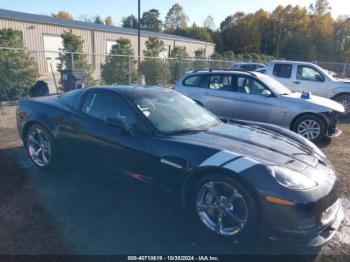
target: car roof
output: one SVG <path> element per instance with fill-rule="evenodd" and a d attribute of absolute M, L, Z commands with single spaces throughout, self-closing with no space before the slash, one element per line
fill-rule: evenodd
<path fill-rule="evenodd" d="M 315 65 L 314 63 L 302 61 L 291 61 L 287 60 L 289 61 L 285 60 L 271 60 L 270 63 L 277 63 L 290 64 L 294 64 L 309 65 Z"/>
<path fill-rule="evenodd" d="M 265 64 L 257 62 L 239 62 L 241 63 L 236 63 L 232 65 L 234 66 L 238 65 L 236 66 L 245 65 L 265 65 Z"/>
<path fill-rule="evenodd" d="M 260 76 L 260 73 L 256 71 L 249 71 L 231 70 L 206 70 L 202 69 L 204 70 L 198 70 L 190 71 L 185 73 L 184 76 L 188 76 L 194 74 L 237 74 L 249 76 Z"/>
<path fill-rule="evenodd" d="M 99 86 L 88 88 L 89 90 L 93 89 L 100 90 L 104 90 L 113 91 L 123 95 L 129 96 L 132 95 L 152 93 L 168 90 L 172 90 L 167 88 L 156 86 L 150 86 L 130 85 L 112 85 L 110 86 Z"/>

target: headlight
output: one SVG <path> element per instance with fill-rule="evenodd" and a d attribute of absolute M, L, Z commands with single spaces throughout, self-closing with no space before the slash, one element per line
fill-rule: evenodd
<path fill-rule="evenodd" d="M 271 173 L 272 175 L 276 180 L 279 184 L 285 187 L 296 190 L 307 190 L 313 188 L 317 186 L 317 183 L 313 180 L 300 173 L 294 171 L 284 167 L 280 167 L 274 166 L 275 167 L 271 167 Z"/>
<path fill-rule="evenodd" d="M 341 203 L 339 198 L 336 202 L 322 213 L 321 220 L 322 225 L 328 225 L 332 223 L 334 221 L 339 210 L 340 209 L 342 208 Z"/>

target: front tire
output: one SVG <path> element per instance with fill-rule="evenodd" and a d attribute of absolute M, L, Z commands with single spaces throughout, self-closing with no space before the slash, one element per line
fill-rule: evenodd
<path fill-rule="evenodd" d="M 57 161 L 57 155 L 56 148 L 53 137 L 46 128 L 39 124 L 32 124 L 27 131 L 24 138 L 25 144 L 28 154 L 30 158 L 36 166 L 42 169 L 48 169 L 54 167 Z"/>
<path fill-rule="evenodd" d="M 243 240 L 248 238 L 254 233 L 256 233 L 257 223 L 257 211 L 256 206 L 249 192 L 239 183 L 234 180 L 223 175 L 211 175 L 205 177 L 198 181 L 194 189 L 191 199 L 191 210 L 198 223 L 208 231 L 221 238 L 228 238 L 232 240 Z"/>
<path fill-rule="evenodd" d="M 350 94 L 344 94 L 337 96 L 333 99 L 344 106 L 345 112 L 344 116 L 346 117 L 350 116 Z"/>
<path fill-rule="evenodd" d="M 301 116 L 296 119 L 292 127 L 292 130 L 300 135 L 313 142 L 317 142 L 323 139 L 326 133 L 326 126 L 325 122 L 321 117 L 311 114 L 307 114 Z"/>

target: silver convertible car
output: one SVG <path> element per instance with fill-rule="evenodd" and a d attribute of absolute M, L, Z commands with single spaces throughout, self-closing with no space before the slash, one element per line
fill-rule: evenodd
<path fill-rule="evenodd" d="M 278 81 L 266 75 L 256 72 L 227 71 L 211 70 L 200 70 L 186 73 L 175 84 L 175 89 L 185 95 L 191 98 L 214 113 L 221 118 L 228 119 L 238 119 L 275 124 L 292 130 L 310 140 L 314 142 L 321 140 L 325 136 L 336 136 L 342 133 L 337 127 L 339 118 L 344 112 L 344 107 L 340 104 L 332 100 L 316 96 L 306 92 L 302 93 L 294 93 Z"/>

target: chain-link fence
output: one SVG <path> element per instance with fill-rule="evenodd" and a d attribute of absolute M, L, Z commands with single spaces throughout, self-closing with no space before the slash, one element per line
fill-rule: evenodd
<path fill-rule="evenodd" d="M 105 54 L 94 54 L 71 52 L 43 51 L 0 47 L 0 101 L 14 100 L 28 95 L 32 86 L 41 81 L 47 85 L 50 93 L 57 93 L 62 92 L 64 83 L 61 74 L 61 69 L 83 69 L 87 74 L 87 78 L 84 86 L 130 84 L 139 84 L 141 79 L 147 85 L 157 85 L 169 87 L 187 71 L 203 69 L 229 69 L 234 63 L 243 62 L 254 62 L 252 61 L 239 61 L 204 59 L 200 59 L 184 57 L 172 58 L 148 57 L 143 56 L 139 58 L 134 56 Z M 350 77 L 350 65 L 339 63 L 327 63 L 319 62 L 318 64 L 322 67 L 333 72 L 338 76 L 343 77 Z"/>
<path fill-rule="evenodd" d="M 350 76 L 350 65 L 349 65 L 345 63 L 324 62 L 318 62 L 317 65 L 327 70 L 334 76 L 340 78 L 349 78 Z"/>

